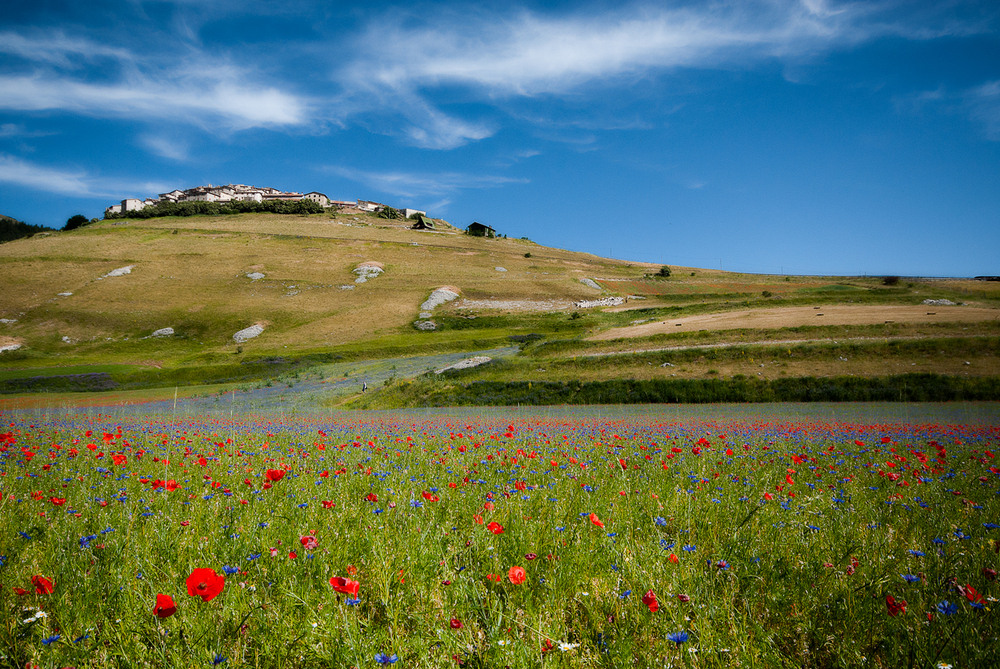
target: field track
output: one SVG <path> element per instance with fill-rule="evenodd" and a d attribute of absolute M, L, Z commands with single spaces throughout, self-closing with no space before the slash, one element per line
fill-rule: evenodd
<path fill-rule="evenodd" d="M 706 330 L 769 329 L 818 325 L 866 325 L 884 323 L 929 323 L 994 321 L 1000 324 L 1000 310 L 980 307 L 916 305 L 827 305 L 820 307 L 786 307 L 770 309 L 754 309 L 705 314 L 610 329 L 587 338 L 594 341 L 644 337 L 660 334 Z"/>

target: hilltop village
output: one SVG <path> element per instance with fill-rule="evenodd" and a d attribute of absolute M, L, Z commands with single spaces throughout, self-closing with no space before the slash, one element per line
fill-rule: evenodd
<path fill-rule="evenodd" d="M 175 190 L 161 194 L 156 198 L 129 198 L 105 208 L 105 218 L 115 218 L 161 205 L 202 202 L 209 203 L 255 202 L 260 203 L 285 201 L 290 202 L 307 201 L 327 209 L 350 210 L 380 214 L 388 218 L 401 218 L 414 221 L 412 228 L 420 230 L 435 230 L 437 226 L 433 219 L 428 218 L 425 211 L 408 208 L 398 208 L 378 202 L 365 200 L 333 200 L 323 193 L 315 191 L 305 193 L 239 184 L 216 186 L 210 184 L 182 190 Z M 492 238 L 498 235 L 493 227 L 474 221 L 466 229 L 467 234 Z"/>
<path fill-rule="evenodd" d="M 339 209 L 354 208 L 361 211 L 376 212 L 390 206 L 377 202 L 364 200 L 348 201 L 330 199 L 327 195 L 315 191 L 307 193 L 291 192 L 268 187 L 262 187 L 234 184 L 215 186 L 210 184 L 161 194 L 156 198 L 129 198 L 106 208 L 105 216 L 143 210 L 146 207 L 168 202 L 220 202 L 249 201 L 260 202 L 281 200 L 288 201 L 310 200 L 326 208 L 335 208 Z M 426 215 L 426 212 L 414 209 L 405 208 L 399 209 L 407 219 L 414 215 Z"/>

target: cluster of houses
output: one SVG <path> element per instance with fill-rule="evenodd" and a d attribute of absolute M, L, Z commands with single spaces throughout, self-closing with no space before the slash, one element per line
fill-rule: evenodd
<path fill-rule="evenodd" d="M 120 214 L 139 210 L 165 202 L 202 202 L 263 201 L 284 200 L 292 201 L 305 200 L 313 201 L 324 207 L 341 209 L 352 208 L 362 211 L 375 212 L 385 207 L 382 203 L 364 200 L 350 201 L 333 200 L 324 194 L 316 191 L 305 193 L 284 191 L 269 187 L 248 186 L 241 184 L 229 184 L 221 186 L 208 185 L 162 193 L 156 198 L 129 198 L 107 208 L 105 214 Z M 423 214 L 427 212 L 411 209 L 402 209 L 407 218 L 414 214 Z"/>
<path fill-rule="evenodd" d="M 278 200 L 298 201 L 309 200 L 327 208 L 344 209 L 353 209 L 365 212 L 377 212 L 390 206 L 378 202 L 363 200 L 352 201 L 332 200 L 324 194 L 316 191 L 305 193 L 283 191 L 273 188 L 231 184 L 220 186 L 210 185 L 161 193 L 157 198 L 140 199 L 136 198 L 123 199 L 120 203 L 106 208 L 105 215 L 120 214 L 139 210 L 165 202 L 216 202 L 253 201 L 260 202 Z M 414 209 L 400 209 L 405 219 L 417 219 L 412 227 L 416 229 L 433 230 L 435 226 L 434 221 L 426 216 L 426 212 Z M 475 222 L 466 228 L 469 235 L 495 237 L 497 232 L 491 227 Z"/>

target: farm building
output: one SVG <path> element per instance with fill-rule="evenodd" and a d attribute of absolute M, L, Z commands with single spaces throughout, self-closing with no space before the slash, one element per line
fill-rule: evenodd
<path fill-rule="evenodd" d="M 477 222 L 474 222 L 468 226 L 466 230 L 468 235 L 492 238 L 496 237 L 496 232 L 494 228 Z"/>

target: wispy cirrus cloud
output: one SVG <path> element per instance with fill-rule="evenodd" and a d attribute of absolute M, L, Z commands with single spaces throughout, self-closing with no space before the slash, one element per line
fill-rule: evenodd
<path fill-rule="evenodd" d="M 165 54 L 152 47 L 142 53 L 119 47 L 109 47 L 96 40 L 69 37 L 59 32 L 28 35 L 0 33 L 0 52 L 17 56 L 22 61 L 0 70 L 0 109 L 19 111 L 59 111 L 103 118 L 125 118 L 150 121 L 167 120 L 229 131 L 258 127 L 293 126 L 305 123 L 310 117 L 308 103 L 303 97 L 266 82 L 265 78 L 251 68 L 233 64 L 231 57 L 211 55 L 191 45 L 183 45 Z"/>
<path fill-rule="evenodd" d="M 85 198 L 111 198 L 133 196 L 137 193 L 160 193 L 169 187 L 162 183 L 96 176 L 82 169 L 66 169 L 54 168 L 36 164 L 10 155 L 0 154 L 0 183 L 12 184 L 41 191 Z"/>
<path fill-rule="evenodd" d="M 1000 80 L 988 82 L 968 90 L 962 96 L 964 106 L 971 117 L 982 126 L 987 138 L 993 141 L 1000 141 Z"/>
<path fill-rule="evenodd" d="M 427 148 L 452 148 L 490 135 L 499 124 L 486 121 L 471 123 L 434 107 L 430 101 L 437 91 L 459 89 L 461 100 L 493 105 L 501 100 L 585 94 L 595 88 L 628 84 L 680 68 L 750 67 L 769 59 L 792 61 L 887 36 L 924 39 L 975 32 L 984 26 L 973 21 L 933 21 L 934 7 L 901 14 L 897 3 L 837 3 L 820 0 L 768 0 L 757 2 L 695 4 L 686 6 L 638 4 L 597 12 L 543 13 L 514 8 L 500 12 L 464 7 L 421 14 L 397 11 L 373 21 L 362 31 L 336 75 L 345 90 L 345 107 L 350 115 L 373 112 L 372 104 L 394 109 L 410 123 L 402 132 L 409 142 Z"/>
<path fill-rule="evenodd" d="M 421 197 L 449 197 L 463 190 L 492 188 L 512 184 L 521 184 L 528 183 L 527 179 L 490 175 L 482 175 L 454 172 L 441 172 L 437 173 L 392 171 L 371 171 L 359 170 L 341 166 L 329 166 L 326 171 L 356 182 L 381 192 L 400 197 L 414 198 Z"/>

